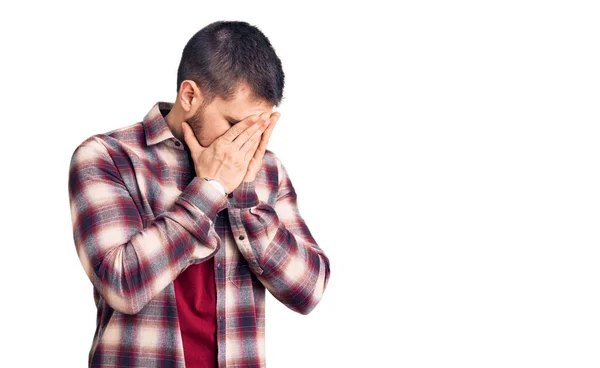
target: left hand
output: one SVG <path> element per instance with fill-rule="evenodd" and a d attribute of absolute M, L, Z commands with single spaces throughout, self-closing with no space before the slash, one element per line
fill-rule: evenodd
<path fill-rule="evenodd" d="M 254 146 L 258 146 L 257 147 L 253 157 L 250 161 L 248 167 L 246 174 L 242 182 L 249 182 L 254 181 L 258 172 L 262 166 L 262 160 L 267 147 L 267 144 L 271 135 L 273 129 L 280 116 L 280 112 L 273 112 L 270 116 L 271 122 L 262 134 L 260 141 Z"/>

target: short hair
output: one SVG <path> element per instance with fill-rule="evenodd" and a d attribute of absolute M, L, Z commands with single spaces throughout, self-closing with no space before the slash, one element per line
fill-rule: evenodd
<path fill-rule="evenodd" d="M 216 21 L 199 30 L 187 43 L 183 51 L 177 74 L 177 90 L 178 94 L 182 82 L 187 79 L 192 80 L 199 85 L 206 99 L 204 104 L 208 103 L 218 96 L 226 100 L 232 99 L 239 84 L 244 82 L 248 84 L 257 99 L 263 99 L 278 107 L 283 97 L 284 74 L 280 60 L 267 37 L 256 27 L 241 21 Z"/>

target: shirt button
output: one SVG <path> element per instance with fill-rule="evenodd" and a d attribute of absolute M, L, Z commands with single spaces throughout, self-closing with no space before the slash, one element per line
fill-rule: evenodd
<path fill-rule="evenodd" d="M 233 193 L 229 193 L 228 196 L 230 198 L 234 197 L 233 196 Z"/>
<path fill-rule="evenodd" d="M 245 238 L 245 236 L 244 235 L 240 235 L 239 238 L 239 240 L 244 240 Z"/>
<path fill-rule="evenodd" d="M 175 141 L 175 145 L 178 147 L 182 144 L 178 141 Z"/>
<path fill-rule="evenodd" d="M 223 321 L 223 316 L 219 316 L 219 321 L 223 322 L 221 321 Z"/>
<path fill-rule="evenodd" d="M 221 263 L 218 263 L 217 266 L 218 269 L 221 269 L 222 265 L 221 267 Z"/>

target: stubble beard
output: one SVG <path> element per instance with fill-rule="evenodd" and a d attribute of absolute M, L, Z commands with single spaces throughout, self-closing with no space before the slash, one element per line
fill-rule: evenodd
<path fill-rule="evenodd" d="M 203 125 L 204 120 L 203 117 L 204 107 L 200 106 L 194 115 L 190 118 L 186 120 L 186 121 L 192 129 L 197 140 L 200 142 L 200 139 L 202 131 L 204 124 Z"/>

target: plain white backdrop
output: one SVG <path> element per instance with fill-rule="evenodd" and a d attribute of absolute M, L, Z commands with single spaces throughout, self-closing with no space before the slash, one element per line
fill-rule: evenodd
<path fill-rule="evenodd" d="M 282 115 L 268 144 L 286 166 L 297 192 L 300 211 L 314 236 L 331 260 L 331 279 L 320 305 L 308 316 L 293 313 L 271 296 L 267 299 L 267 362 L 270 367 L 600 367 L 600 107 L 600 14 L 593 1 L 503 1 L 335 2 L 98 2 L 7 2 L 0 5 L 2 137 L 1 300 L 1 367 L 85 367 L 96 321 L 91 285 L 78 261 L 72 238 L 67 191 L 68 167 L 73 149 L 88 136 L 139 122 L 156 101 L 173 101 L 176 93 L 176 70 L 185 43 L 198 30 L 214 20 L 244 20 L 262 29 L 281 58 L 286 76 Z"/>

